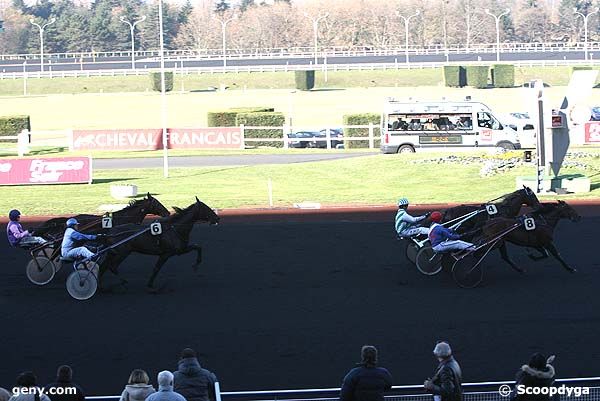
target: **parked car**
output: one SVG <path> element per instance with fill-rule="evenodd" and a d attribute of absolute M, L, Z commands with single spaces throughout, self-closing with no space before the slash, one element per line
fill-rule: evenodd
<path fill-rule="evenodd" d="M 600 107 L 592 107 L 591 110 L 591 114 L 590 121 L 600 121 Z"/>
<path fill-rule="evenodd" d="M 343 130 L 340 128 L 330 128 L 331 148 L 343 147 L 344 142 L 343 139 Z M 311 142 L 311 147 L 320 148 L 327 148 L 327 143 L 326 139 L 327 134 L 326 129 L 321 129 L 317 134 L 315 138 L 324 138 L 320 140 L 316 139 Z"/>
<path fill-rule="evenodd" d="M 290 148 L 304 148 L 311 147 L 311 143 L 310 138 L 313 138 L 320 134 L 316 131 L 301 131 L 297 132 L 288 134 L 289 141 L 288 143 Z"/>

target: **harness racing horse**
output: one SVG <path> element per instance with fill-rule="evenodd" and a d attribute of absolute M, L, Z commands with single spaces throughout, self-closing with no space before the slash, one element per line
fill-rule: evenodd
<path fill-rule="evenodd" d="M 161 268 L 170 257 L 196 251 L 197 253 L 195 268 L 201 263 L 202 249 L 199 244 L 189 244 L 189 236 L 195 222 L 206 222 L 212 225 L 218 224 L 220 218 L 212 209 L 196 197 L 196 202 L 184 209 L 175 207 L 176 212 L 170 216 L 157 220 L 161 226 L 163 232 L 159 235 L 153 235 L 149 230 L 114 248 L 109 251 L 106 258 L 100 265 L 100 279 L 107 269 L 118 276 L 117 268 L 130 253 L 134 252 L 149 255 L 155 255 L 159 257 L 154 267 L 153 272 L 147 283 L 148 290 L 155 292 L 154 281 Z M 112 228 L 106 240 L 106 245 L 114 244 L 128 235 L 144 230 L 144 226 L 133 224 L 127 224 Z M 126 284 L 125 280 L 121 279 L 121 284 Z"/>
<path fill-rule="evenodd" d="M 555 246 L 553 240 L 554 231 L 559 221 L 566 218 L 573 222 L 579 221 L 581 217 L 572 207 L 565 202 L 560 200 L 556 203 L 547 203 L 541 204 L 537 210 L 531 213 L 528 217 L 533 217 L 535 221 L 535 229 L 528 231 L 522 226 L 516 229 L 511 231 L 500 239 L 496 245 L 500 252 L 503 259 L 510 264 L 512 268 L 520 272 L 524 272 L 524 270 L 516 265 L 510 258 L 507 252 L 506 241 L 521 247 L 533 248 L 540 252 L 540 256 L 528 255 L 532 260 L 539 260 L 548 257 L 548 253 L 552 254 L 561 264 L 566 270 L 573 273 L 577 271 L 576 269 L 571 267 L 563 260 Z M 478 241 L 485 241 L 485 238 L 492 238 L 519 222 L 519 219 L 512 219 L 499 217 L 488 221 L 482 228 L 482 234 Z"/>
<path fill-rule="evenodd" d="M 169 216 L 170 212 L 158 200 L 148 193 L 145 198 L 138 200 L 132 200 L 127 207 L 112 213 L 113 226 L 129 223 L 141 223 L 146 215 L 157 215 L 163 217 Z M 36 235 L 44 237 L 45 239 L 52 240 L 60 238 L 66 229 L 66 222 L 68 218 L 64 217 L 59 217 L 48 220 L 34 230 Z M 102 231 L 102 216 L 85 214 L 73 216 L 80 224 L 81 230 L 86 233 L 98 233 Z"/>

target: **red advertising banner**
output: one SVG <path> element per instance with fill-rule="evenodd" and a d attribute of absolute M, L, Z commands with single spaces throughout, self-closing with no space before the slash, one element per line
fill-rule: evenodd
<path fill-rule="evenodd" d="M 12 159 L 0 159 L 0 185 L 21 185 L 44 184 L 87 183 L 91 183 L 92 180 L 91 159 L 87 157 L 65 157 L 63 158 Z"/>
<path fill-rule="evenodd" d="M 132 129 L 128 130 L 73 130 L 73 150 L 155 150 L 162 149 L 162 129 Z M 243 147 L 243 137 L 239 127 L 217 127 L 213 128 L 168 129 L 169 149 L 180 149 L 231 148 L 238 149 Z"/>
<path fill-rule="evenodd" d="M 591 121 L 593 122 L 589 122 L 585 123 L 585 143 L 600 143 L 600 121 Z"/>

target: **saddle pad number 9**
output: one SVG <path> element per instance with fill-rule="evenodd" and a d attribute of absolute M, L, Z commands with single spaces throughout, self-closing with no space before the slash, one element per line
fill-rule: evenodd
<path fill-rule="evenodd" d="M 527 231 L 530 231 L 535 230 L 536 226 L 535 224 L 535 220 L 533 218 L 529 217 L 530 218 L 525 218 L 523 221 L 524 226 Z"/>
<path fill-rule="evenodd" d="M 486 204 L 486 210 L 489 215 L 494 215 L 498 213 L 498 211 L 496 205 L 492 204 L 488 204 L 487 206 Z"/>
<path fill-rule="evenodd" d="M 102 228 L 105 229 L 109 229 L 113 227 L 112 217 L 110 216 L 106 216 L 102 218 Z"/>
<path fill-rule="evenodd" d="M 154 236 L 162 234 L 162 226 L 160 222 L 155 222 L 151 224 L 150 225 L 150 231 L 151 235 L 155 235 Z"/>

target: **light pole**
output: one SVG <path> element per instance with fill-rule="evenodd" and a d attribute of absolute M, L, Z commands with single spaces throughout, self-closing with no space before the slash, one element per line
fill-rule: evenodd
<path fill-rule="evenodd" d="M 236 13 L 229 18 L 227 20 L 223 19 L 215 18 L 221 23 L 222 29 L 222 42 L 223 62 L 223 67 L 226 67 L 226 28 L 227 24 L 237 18 L 237 17 Z"/>
<path fill-rule="evenodd" d="M 420 15 L 420 10 L 417 10 L 414 14 L 408 17 L 402 16 L 398 10 L 396 13 L 397 16 L 403 19 L 405 27 L 405 54 L 406 62 L 408 65 L 409 61 L 409 25 L 410 19 L 416 17 Z"/>
<path fill-rule="evenodd" d="M 43 57 L 44 44 L 43 33 L 45 28 L 50 25 L 54 23 L 56 20 L 55 18 L 52 18 L 41 26 L 35 22 L 33 18 L 31 18 L 30 21 L 31 24 L 37 26 L 39 30 L 40 42 L 40 67 L 42 72 L 44 71 L 43 66 Z"/>
<path fill-rule="evenodd" d="M 500 28 L 499 24 L 500 18 L 501 18 L 509 13 L 510 13 L 510 9 L 508 7 L 505 11 L 497 16 L 493 14 L 488 10 L 490 9 L 485 9 L 485 11 L 488 15 L 492 16 L 495 20 L 496 32 L 496 61 L 500 61 Z"/>
<path fill-rule="evenodd" d="M 163 173 L 165 178 L 169 177 L 168 149 L 167 122 L 166 98 L 165 75 L 164 53 L 163 24 L 163 11 L 162 0 L 159 0 L 159 41 L 160 49 L 159 53 L 160 57 L 161 92 L 161 105 L 162 127 L 163 160 Z"/>
<path fill-rule="evenodd" d="M 134 54 L 135 48 L 134 30 L 136 25 L 139 23 L 143 22 L 146 18 L 145 14 L 144 16 L 143 16 L 139 19 L 133 22 L 133 24 L 127 20 L 124 16 L 121 16 L 120 19 L 123 22 L 128 24 L 130 28 L 131 38 L 131 57 L 132 69 L 135 69 L 135 58 Z"/>
<path fill-rule="evenodd" d="M 305 12 L 304 15 L 311 20 L 313 24 L 314 46 L 314 62 L 316 66 L 318 63 L 318 25 L 319 21 L 328 17 L 329 13 L 327 12 L 323 14 L 319 13 L 318 17 L 313 17 L 309 15 L 309 14 Z"/>
<path fill-rule="evenodd" d="M 584 58 L 587 62 L 588 58 L 588 18 L 599 11 L 599 8 L 595 8 L 594 10 L 587 14 L 583 14 L 583 13 L 577 11 L 577 9 L 573 9 L 574 14 L 578 15 L 582 17 L 584 22 Z"/>

